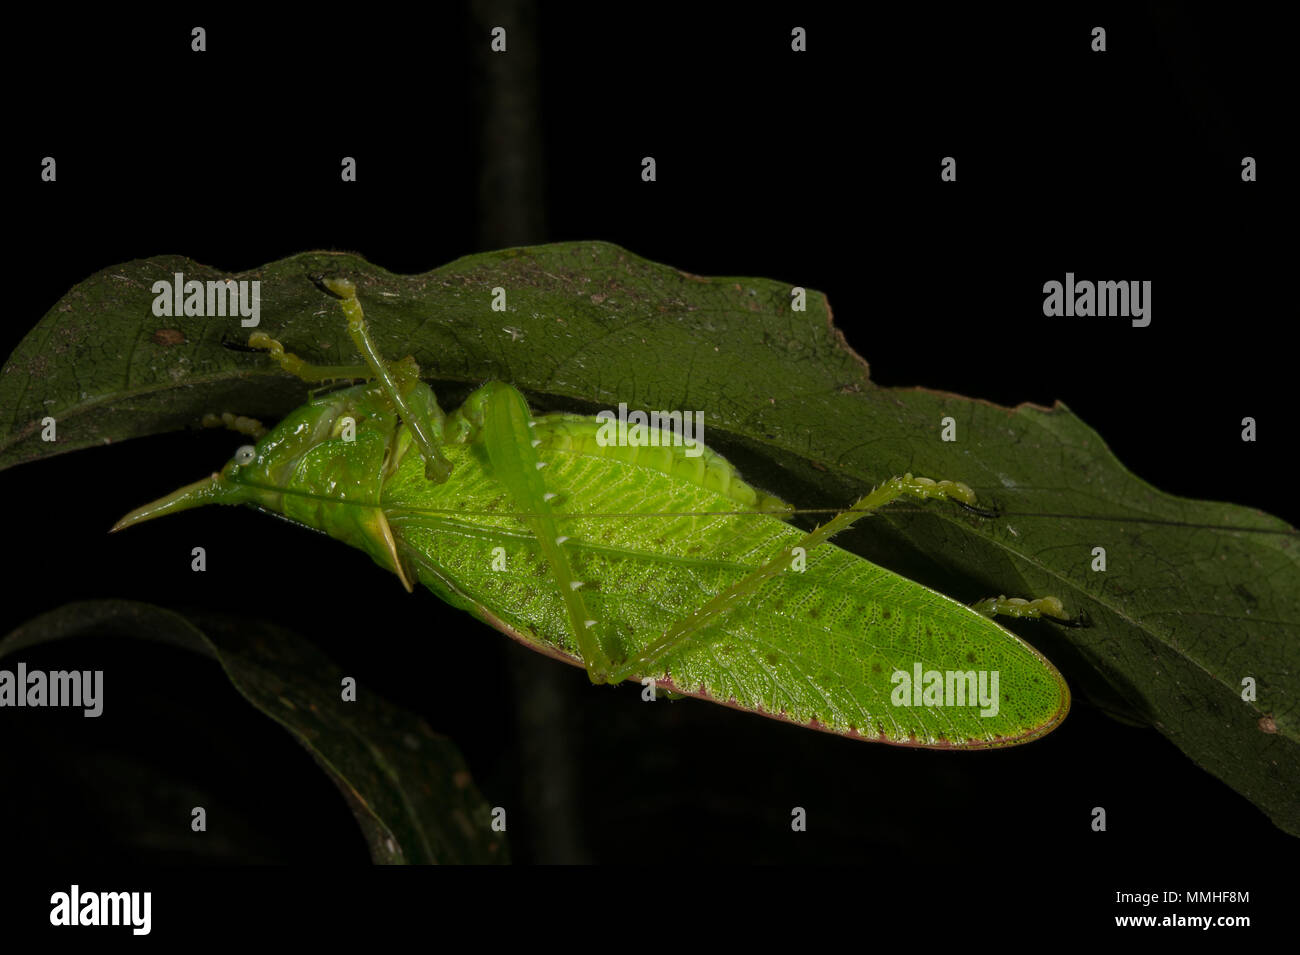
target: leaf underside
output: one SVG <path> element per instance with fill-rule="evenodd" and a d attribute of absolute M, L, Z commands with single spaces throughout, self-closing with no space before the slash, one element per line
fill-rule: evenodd
<path fill-rule="evenodd" d="M 318 272 L 354 278 L 382 355 L 414 355 L 428 378 L 450 385 L 505 379 L 525 391 L 535 408 L 586 411 L 598 408 L 703 409 L 707 427 L 752 482 L 805 506 L 842 505 L 889 475 L 907 472 L 961 480 L 1012 518 L 979 521 L 941 509 L 897 510 L 872 521 L 891 547 L 927 555 L 973 584 L 963 601 L 996 593 L 1060 596 L 1071 612 L 1086 612 L 1093 625 L 1063 633 L 1066 676 L 1092 696 L 1152 724 L 1197 762 L 1259 805 L 1285 830 L 1300 835 L 1300 714 L 1297 709 L 1300 543 L 1290 525 L 1254 509 L 1164 495 L 1123 468 L 1098 435 L 1062 406 L 1005 408 L 947 393 L 878 387 L 832 325 L 825 297 L 810 291 L 807 312 L 791 313 L 788 284 L 753 278 L 700 278 L 601 243 L 566 243 L 472 255 L 422 275 L 396 276 L 351 254 L 307 252 L 234 277 L 177 256 L 138 260 L 103 270 L 68 292 L 16 349 L 0 376 L 0 467 L 126 438 L 191 427 L 207 412 L 229 410 L 273 421 L 302 402 L 304 388 L 265 359 L 222 348 L 221 339 L 247 335 L 234 318 L 154 318 L 152 284 L 179 271 L 191 279 L 261 279 L 261 326 L 311 362 L 354 361 L 338 313 L 307 278 Z M 934 422 L 951 415 L 966 438 L 960 445 L 935 440 Z M 1093 574 L 1088 565 L 1100 535 L 1115 573 Z M 58 421 L 58 442 L 40 441 L 40 422 L 47 414 Z M 509 290 L 508 312 L 490 311 L 491 289 Z M 1240 699 L 1245 675 L 1257 680 L 1256 701 Z"/>
<path fill-rule="evenodd" d="M 490 808 L 474 786 L 461 754 L 451 741 L 433 732 L 423 720 L 366 692 L 346 703 L 339 699 L 342 673 L 313 646 L 295 634 L 265 622 L 210 616 L 197 622 L 160 607 L 134 601 L 102 600 L 70 603 L 25 623 L 0 641 L 0 657 L 10 657 L 24 649 L 54 640 L 92 634 L 141 637 L 179 646 L 216 658 L 240 695 L 287 730 L 310 753 L 340 789 L 363 830 L 376 864 L 508 862 L 504 841 L 490 826 Z"/>

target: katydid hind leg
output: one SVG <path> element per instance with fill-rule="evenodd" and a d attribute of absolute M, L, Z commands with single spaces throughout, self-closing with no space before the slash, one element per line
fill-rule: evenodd
<path fill-rule="evenodd" d="M 538 541 L 539 548 L 564 603 L 574 640 L 593 683 L 614 682 L 609 680 L 610 663 L 598 636 L 598 623 L 589 610 L 582 593 L 583 583 L 575 574 L 569 557 L 568 538 L 560 533 L 544 477 L 545 462 L 538 456 L 533 430 L 533 420 L 525 399 L 514 387 L 501 382 L 490 382 L 469 397 L 464 406 L 449 418 L 449 430 L 455 430 L 459 421 L 474 429 L 474 439 L 483 443 L 495 478 L 505 487 Z"/>

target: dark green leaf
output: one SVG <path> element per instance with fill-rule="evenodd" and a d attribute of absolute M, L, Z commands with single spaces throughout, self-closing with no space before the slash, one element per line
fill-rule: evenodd
<path fill-rule="evenodd" d="M 841 542 L 905 573 L 920 554 L 973 584 L 961 597 L 1055 594 L 1093 622 L 1043 646 L 1073 682 L 1103 697 L 1106 706 L 1150 721 L 1194 760 L 1264 808 L 1280 827 L 1300 835 L 1300 643 L 1300 542 L 1291 526 L 1257 510 L 1166 495 L 1126 471 L 1096 434 L 1063 406 L 1005 408 L 944 393 L 874 386 L 865 363 L 833 328 L 825 296 L 809 291 L 807 312 L 792 312 L 789 286 L 764 279 L 702 278 L 644 260 L 608 243 L 570 243 L 475 255 L 419 276 L 396 276 L 349 254 L 305 253 L 235 278 L 262 279 L 262 327 L 311 362 L 354 361 L 337 308 L 308 281 L 312 272 L 355 278 L 381 353 L 416 356 L 430 379 L 475 384 L 493 377 L 511 381 L 544 407 L 702 409 L 712 436 L 752 480 L 805 506 L 843 506 L 872 484 L 903 471 L 963 481 L 1006 515 L 991 521 L 943 508 L 897 509 L 872 524 L 890 543 L 883 559 L 853 535 Z M 0 407 L 14 410 L 0 426 L 0 467 L 84 446 L 194 425 L 205 412 L 227 410 L 273 419 L 302 401 L 303 388 L 263 357 L 224 350 L 221 337 L 244 338 L 237 318 L 154 319 L 150 286 L 177 271 L 201 280 L 222 276 L 186 259 L 167 257 L 128 263 L 97 274 L 66 295 L 17 349 L 0 378 Z M 58 420 L 58 444 L 39 441 L 39 420 L 49 414 Z M 937 441 L 939 421 L 955 419 L 961 441 Z M 507 290 L 508 311 L 490 311 L 491 289 Z M 1108 572 L 1091 571 L 1092 549 L 1106 547 Z M 1242 701 L 1242 680 L 1257 681 L 1257 701 Z"/>
<path fill-rule="evenodd" d="M 475 788 L 460 753 L 451 741 L 433 732 L 424 721 L 360 688 L 355 703 L 341 700 L 342 672 L 308 643 L 289 631 L 264 622 L 209 616 L 194 622 L 163 608 L 132 601 L 105 600 L 71 603 L 26 623 L 0 642 L 0 658 L 44 642 L 87 634 L 142 637 L 180 646 L 216 658 L 235 687 L 253 706 L 285 727 L 312 755 L 338 785 L 359 821 L 377 864 L 507 862 L 503 836 L 490 830 L 490 808 Z"/>

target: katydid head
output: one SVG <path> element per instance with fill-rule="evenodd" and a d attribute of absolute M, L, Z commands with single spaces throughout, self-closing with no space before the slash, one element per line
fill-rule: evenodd
<path fill-rule="evenodd" d="M 208 504 L 251 504 L 289 517 L 295 509 L 320 506 L 328 502 L 369 501 L 377 496 L 386 476 L 392 473 L 408 453 L 420 454 L 410 429 L 405 427 L 383 388 L 373 383 L 355 386 L 318 397 L 299 407 L 253 444 L 241 445 L 220 471 L 132 511 L 113 526 L 114 531 L 164 515 Z M 418 382 L 409 388 L 407 397 L 441 438 L 443 416 L 428 386 Z"/>
<path fill-rule="evenodd" d="M 354 283 L 347 278 L 310 277 L 326 293 L 341 301 L 350 335 L 367 364 L 363 367 L 311 365 L 286 351 L 282 344 L 260 329 L 249 336 L 249 348 L 268 352 L 285 370 L 308 381 L 325 381 L 368 373 L 372 381 L 316 397 L 290 414 L 255 444 L 242 446 L 220 472 L 129 513 L 113 527 L 113 531 L 168 513 L 210 503 L 250 503 L 318 527 L 330 504 L 376 504 L 384 482 L 414 445 L 424 460 L 427 480 L 445 484 L 453 467 L 440 451 L 446 418 L 412 357 L 386 363 L 378 355 L 368 333 Z M 226 415 L 225 420 L 245 432 L 250 419 Z"/>

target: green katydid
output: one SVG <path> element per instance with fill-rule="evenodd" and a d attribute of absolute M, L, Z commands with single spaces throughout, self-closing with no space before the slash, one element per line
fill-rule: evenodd
<path fill-rule="evenodd" d="M 362 549 L 411 590 L 416 582 L 535 650 L 584 667 L 595 684 L 634 680 L 842 735 L 903 745 L 937 748 L 976 748 L 1019 744 L 1043 736 L 1062 722 L 1071 702 L 1065 681 L 1042 655 L 992 619 L 992 615 L 1065 618 L 1059 601 L 993 599 L 968 607 L 834 546 L 828 539 L 898 496 L 973 506 L 975 494 L 960 482 L 894 476 L 812 533 L 791 525 L 789 505 L 743 482 L 732 465 L 711 450 L 689 457 L 681 445 L 608 446 L 598 439 L 599 420 L 571 414 L 532 415 L 524 397 L 508 383 L 490 382 L 472 393 L 459 410 L 445 415 L 412 358 L 387 363 L 375 350 L 352 282 L 335 278 L 318 283 L 340 302 L 364 366 L 310 366 L 261 331 L 249 338 L 288 371 L 313 383 L 357 377 L 368 382 L 314 397 L 237 454 L 221 471 L 128 514 L 113 529 L 208 503 L 247 504 L 285 516 Z"/>

